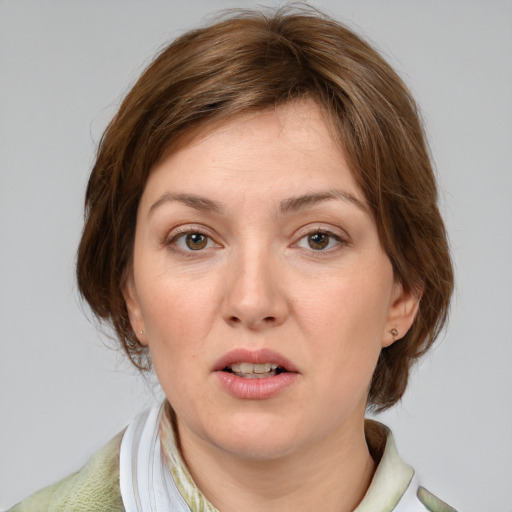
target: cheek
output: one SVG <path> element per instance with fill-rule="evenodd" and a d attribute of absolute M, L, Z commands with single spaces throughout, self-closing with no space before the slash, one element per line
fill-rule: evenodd
<path fill-rule="evenodd" d="M 189 401 L 198 399 L 197 393 L 201 390 L 200 384 L 205 377 L 203 367 L 199 362 L 204 351 L 205 339 L 209 330 L 209 319 L 211 315 L 207 310 L 208 306 L 207 301 L 198 300 L 197 294 L 188 292 L 175 284 L 164 288 L 157 286 L 152 288 L 150 297 L 146 302 L 144 318 L 150 353 L 157 378 L 169 401 L 180 411 L 187 411 L 186 405 Z"/>
<path fill-rule="evenodd" d="M 303 331 L 307 331 L 309 342 L 311 366 L 309 376 L 314 382 L 315 395 L 310 401 L 321 399 L 321 411 L 318 415 L 319 429 L 324 421 L 336 424 L 345 421 L 348 415 L 357 408 L 365 408 L 369 388 L 381 349 L 383 318 L 385 317 L 381 304 L 370 295 L 366 300 L 359 294 L 351 293 L 355 290 L 348 281 L 336 286 L 329 287 L 329 292 L 323 294 L 323 299 L 310 295 L 303 302 Z"/>
<path fill-rule="evenodd" d="M 167 281 L 160 275 L 157 279 L 144 281 L 152 283 L 144 288 L 139 295 L 141 300 L 141 307 L 150 349 L 155 367 L 164 365 L 182 367 L 186 358 L 201 350 L 211 326 L 214 311 L 211 293 L 207 292 L 204 287 L 199 287 L 200 293 L 193 283 L 183 282 L 177 279 Z"/>
<path fill-rule="evenodd" d="M 326 280 L 313 287 L 303 286 L 300 301 L 297 305 L 301 312 L 297 315 L 301 323 L 301 330 L 307 334 L 317 367 L 325 377 L 329 375 L 328 381 L 336 381 L 338 385 L 348 389 L 354 386 L 366 386 L 366 381 L 370 380 L 380 352 L 388 313 L 389 296 L 392 284 L 392 273 L 385 268 L 383 272 L 352 272 L 350 277 Z"/>
<path fill-rule="evenodd" d="M 355 275 L 347 279 L 339 280 L 333 279 L 327 280 L 315 287 L 307 287 L 303 285 L 297 307 L 302 312 L 297 315 L 301 320 L 302 328 L 313 338 L 317 332 L 319 343 L 321 340 L 320 332 L 324 336 L 337 337 L 345 344 L 361 346 L 376 340 L 380 343 L 388 315 L 389 291 L 390 287 L 371 279 L 366 279 Z"/>

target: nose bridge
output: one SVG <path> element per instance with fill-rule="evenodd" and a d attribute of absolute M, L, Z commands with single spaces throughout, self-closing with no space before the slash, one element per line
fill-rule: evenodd
<path fill-rule="evenodd" d="M 224 316 L 229 323 L 240 323 L 252 328 L 259 328 L 269 325 L 275 325 L 283 322 L 287 312 L 287 307 L 285 298 L 279 282 L 279 263 L 278 259 L 271 249 L 268 244 L 249 242 L 234 252 L 232 262 L 231 274 L 226 291 Z"/>

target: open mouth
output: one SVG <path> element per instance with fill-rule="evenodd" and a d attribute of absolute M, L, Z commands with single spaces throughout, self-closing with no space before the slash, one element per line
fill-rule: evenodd
<path fill-rule="evenodd" d="M 222 387 L 228 394 L 237 399 L 248 400 L 263 400 L 276 397 L 297 382 L 300 372 L 294 363 L 278 352 L 267 348 L 252 350 L 243 347 L 233 349 L 222 356 L 214 365 L 212 369 Z"/>
<path fill-rule="evenodd" d="M 285 368 L 276 364 L 267 362 L 255 364 L 246 362 L 239 363 L 234 363 L 224 367 L 222 371 L 247 379 L 259 379 L 271 377 L 287 372 L 289 372 Z"/>

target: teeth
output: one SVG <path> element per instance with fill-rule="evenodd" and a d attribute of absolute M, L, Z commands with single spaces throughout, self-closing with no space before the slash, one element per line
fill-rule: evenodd
<path fill-rule="evenodd" d="M 267 363 L 263 364 L 258 364 L 254 365 L 254 373 L 259 373 L 257 374 L 264 373 L 269 373 L 267 372 L 271 371 L 271 365 L 270 363 Z"/>
<path fill-rule="evenodd" d="M 259 374 L 253 373 L 244 374 L 244 373 L 238 374 L 240 373 L 235 373 L 233 374 L 237 376 L 246 379 L 261 379 L 269 377 L 272 377 L 276 375 L 275 371 L 266 373 Z"/>
<path fill-rule="evenodd" d="M 254 374 L 263 374 L 275 371 L 279 366 L 275 364 L 267 362 L 262 364 L 256 364 L 244 362 L 240 363 L 235 363 L 229 366 L 234 374 L 243 374 L 242 376 Z"/>

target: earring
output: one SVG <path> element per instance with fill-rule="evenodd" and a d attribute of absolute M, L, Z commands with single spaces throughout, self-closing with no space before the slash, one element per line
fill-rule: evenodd
<path fill-rule="evenodd" d="M 143 329 L 142 331 L 141 329 L 139 332 L 140 335 L 143 335 L 144 333 Z"/>
<path fill-rule="evenodd" d="M 394 328 L 390 330 L 390 334 L 395 338 L 397 335 L 398 337 L 398 330 L 395 328 Z"/>

